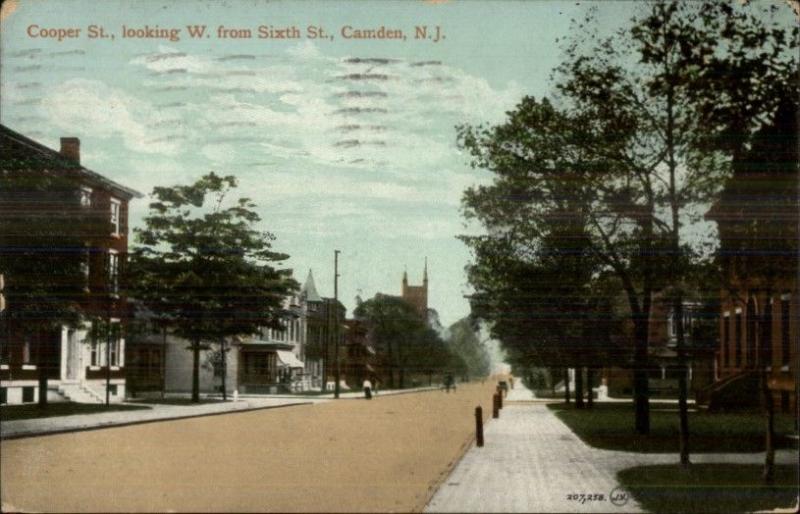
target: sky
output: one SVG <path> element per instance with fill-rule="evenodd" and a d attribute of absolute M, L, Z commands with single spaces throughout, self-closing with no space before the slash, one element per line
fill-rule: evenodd
<path fill-rule="evenodd" d="M 491 180 L 487 172 L 470 169 L 468 156 L 457 148 L 456 125 L 500 122 L 524 95 L 543 96 L 550 92 L 549 74 L 561 59 L 560 43 L 569 35 L 570 19 L 582 16 L 587 2 L 371 1 L 121 1 L 42 0 L 4 3 L 0 44 L 2 62 L 0 123 L 56 150 L 61 136 L 80 137 L 82 165 L 147 195 L 156 186 L 190 183 L 211 170 L 239 178 L 238 194 L 252 198 L 262 219 L 260 227 L 275 234 L 274 248 L 292 256 L 284 263 L 301 283 L 312 268 L 320 295 L 333 296 L 334 250 L 339 250 L 339 296 L 351 313 L 356 294 L 368 299 L 378 292 L 398 295 L 405 268 L 412 284 L 421 283 L 424 259 L 428 259 L 430 303 L 446 326 L 469 314 L 465 271 L 471 254 L 457 236 L 477 230 L 464 224 L 459 202 L 465 188 Z M 376 30 L 382 27 L 401 30 L 406 39 L 346 39 L 357 30 Z M 604 5 L 599 21 L 609 27 L 617 25 L 634 4 Z M 300 39 L 260 38 L 259 25 L 275 31 L 297 26 Z M 149 201 L 145 198 L 131 202 L 130 227 L 140 226 Z M 233 38 L 218 28 L 250 30 L 251 38 Z M 203 37 L 191 38 L 186 26 L 207 26 Z M 155 37 L 124 37 L 123 26 L 144 35 L 147 27 Z M 324 30 L 325 37 L 309 38 L 309 25 Z M 414 38 L 421 26 L 427 26 L 429 38 Z M 169 39 L 169 29 L 180 29 L 176 38 Z"/>

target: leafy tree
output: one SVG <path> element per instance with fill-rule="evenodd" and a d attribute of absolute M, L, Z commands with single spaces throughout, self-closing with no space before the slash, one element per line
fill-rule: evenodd
<path fill-rule="evenodd" d="M 279 320 L 287 314 L 283 306 L 284 299 L 297 288 L 297 284 L 290 276 L 290 270 L 276 270 L 272 264 L 284 261 L 289 256 L 272 250 L 273 235 L 255 228 L 261 218 L 253 211 L 254 205 L 248 198 L 240 198 L 226 207 L 227 194 L 238 184 L 234 176 L 219 176 L 212 172 L 202 177 L 192 185 L 154 188 L 150 212 L 144 219 L 145 227 L 134 231 L 139 243 L 132 252 L 131 275 L 136 279 L 131 285 L 132 295 L 144 302 L 148 309 L 172 326 L 174 334 L 189 341 L 193 356 L 192 401 L 199 402 L 199 380 L 200 352 L 205 343 L 220 344 L 223 357 L 226 338 L 256 334 L 261 327 L 282 328 Z"/>
<path fill-rule="evenodd" d="M 464 365 L 463 373 L 471 377 L 485 376 L 489 374 L 489 357 L 485 348 L 481 343 L 473 322 L 469 317 L 460 320 L 453 324 L 448 329 L 447 346 L 451 353 L 462 358 Z"/>
<path fill-rule="evenodd" d="M 705 65 L 703 54 L 692 63 L 685 57 L 709 39 L 721 36 L 715 49 L 721 61 L 735 61 L 741 48 L 727 44 L 736 38 L 722 30 L 715 34 L 695 20 L 703 4 L 659 3 L 648 4 L 629 26 L 609 38 L 600 38 L 586 26 L 580 27 L 556 75 L 561 108 L 555 109 L 548 103 L 525 98 L 506 123 L 493 129 L 461 128 L 461 144 L 471 151 L 476 166 L 492 170 L 497 176 L 493 190 L 477 188 L 466 193 L 465 204 L 476 212 L 491 235 L 511 233 L 518 248 L 534 248 L 541 239 L 541 226 L 557 211 L 554 198 L 572 198 L 575 205 L 585 205 L 590 252 L 618 276 L 626 294 L 635 331 L 634 368 L 635 423 L 638 433 L 649 432 L 649 406 L 647 384 L 648 324 L 653 294 L 671 284 L 670 293 L 679 320 L 685 279 L 682 272 L 693 257 L 684 238 L 702 206 L 714 197 L 728 168 L 718 155 L 703 146 L 705 129 L 697 100 L 704 88 L 698 69 Z M 681 462 L 688 466 L 688 418 L 686 414 L 686 377 L 681 382 Z M 755 52 L 773 42 L 783 49 L 788 45 L 742 35 Z M 678 325 L 679 357 L 685 362 L 682 325 Z"/>
<path fill-rule="evenodd" d="M 429 372 L 441 368 L 449 361 L 449 355 L 440 337 L 419 315 L 412 305 L 398 297 L 380 294 L 358 305 L 354 313 L 356 318 L 364 320 L 368 327 L 368 336 L 373 346 L 383 357 L 389 376 L 389 387 L 405 387 L 406 375 L 408 371 Z M 397 382 L 394 381 L 397 372 Z"/>
<path fill-rule="evenodd" d="M 80 184 L 75 170 L 79 165 L 69 160 L 30 154 L 4 144 L 0 164 L 0 272 L 5 278 L 4 294 L 8 307 L 0 316 L 0 337 L 6 338 L 4 345 L 9 344 L 12 336 L 31 341 L 38 372 L 40 405 L 46 405 L 49 374 L 57 372 L 61 327 L 80 328 L 92 314 L 91 291 L 86 272 L 96 234 L 111 234 L 111 225 L 106 212 L 80 206 Z"/>

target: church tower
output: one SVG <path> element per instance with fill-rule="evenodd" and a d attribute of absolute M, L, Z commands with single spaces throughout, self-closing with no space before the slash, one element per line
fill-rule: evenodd
<path fill-rule="evenodd" d="M 404 271 L 403 276 L 401 290 L 401 298 L 413 306 L 422 318 L 427 321 L 428 299 L 428 287 L 429 281 L 427 263 L 427 258 L 425 258 L 425 262 L 423 276 L 423 281 L 421 286 L 415 286 L 409 285 L 407 271 Z"/>

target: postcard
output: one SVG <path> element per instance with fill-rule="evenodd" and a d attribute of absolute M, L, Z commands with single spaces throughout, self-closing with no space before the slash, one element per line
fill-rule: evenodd
<path fill-rule="evenodd" d="M 798 58 L 800 6 L 796 0 L 691 2 L 452 0 L 6 0 L 0 10 L 0 491 L 3 512 L 792 512 L 798 509 Z"/>

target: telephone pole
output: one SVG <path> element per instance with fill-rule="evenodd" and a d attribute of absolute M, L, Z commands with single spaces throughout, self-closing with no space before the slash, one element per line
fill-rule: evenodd
<path fill-rule="evenodd" d="M 334 272 L 334 317 L 334 362 L 335 366 L 334 370 L 335 380 L 334 397 L 338 399 L 340 395 L 340 374 L 339 351 L 339 342 L 338 291 L 338 280 L 339 276 L 338 271 L 338 256 L 340 252 L 339 250 L 334 250 Z"/>

